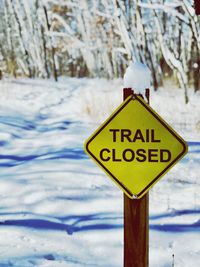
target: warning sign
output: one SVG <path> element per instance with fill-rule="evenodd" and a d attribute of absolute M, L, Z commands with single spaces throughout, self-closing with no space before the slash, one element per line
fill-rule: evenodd
<path fill-rule="evenodd" d="M 187 144 L 142 98 L 138 96 L 130 96 L 127 100 L 122 103 L 118 108 L 94 133 L 85 143 L 85 150 L 95 161 L 117 184 L 130 198 L 141 198 L 161 177 L 187 153 Z"/>

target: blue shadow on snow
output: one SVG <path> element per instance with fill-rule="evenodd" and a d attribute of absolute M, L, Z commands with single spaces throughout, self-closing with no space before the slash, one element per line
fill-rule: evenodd
<path fill-rule="evenodd" d="M 55 217 L 51 219 L 58 220 L 58 222 L 53 221 L 45 219 L 25 219 L 7 220 L 0 222 L 0 226 L 8 226 L 23 227 L 41 230 L 66 231 L 70 235 L 76 232 L 90 231 L 97 230 L 104 230 L 121 229 L 124 225 L 120 223 L 111 223 L 119 219 L 123 219 L 114 215 L 109 215 L 111 216 L 100 214 L 92 214 L 90 215 L 77 216 Z M 163 224 L 154 224 L 150 223 L 150 229 L 158 231 L 175 233 L 182 232 L 200 232 L 200 220 L 196 222 L 191 224 L 171 223 Z M 185 215 L 196 214 L 200 214 L 200 210 L 180 210 L 175 212 L 158 215 L 150 217 L 150 220 L 154 220 L 166 217 L 172 217 Z M 66 221 L 74 221 L 73 223 L 67 224 Z M 110 222 L 106 222 L 107 219 Z M 5 214 L 0 214 L 1 216 Z"/>
<path fill-rule="evenodd" d="M 0 160 L 9 160 L 6 162 L 0 162 L 0 167 L 12 167 L 14 166 L 23 164 L 23 163 L 38 159 L 39 160 L 45 160 L 64 159 L 70 159 L 77 160 L 84 159 L 87 157 L 83 149 L 79 148 L 65 148 L 57 151 L 49 152 L 41 154 L 35 154 L 24 156 L 11 155 L 7 154 L 0 155 Z"/>

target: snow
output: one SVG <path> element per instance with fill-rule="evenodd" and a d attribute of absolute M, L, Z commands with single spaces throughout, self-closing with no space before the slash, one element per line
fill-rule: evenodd
<path fill-rule="evenodd" d="M 63 78 L 57 83 L 52 81 L 23 79 L 15 80 L 0 81 L 0 144 L 1 148 L 0 163 L 0 195 L 1 199 L 0 210 L 0 233 L 1 237 L 0 248 L 0 266 L 28 267 L 30 266 L 47 267 L 119 267 L 123 266 L 123 195 L 116 185 L 87 157 L 83 150 L 83 143 L 91 134 L 111 113 L 122 101 L 122 93 L 123 83 L 121 79 L 108 81 L 103 79 L 81 79 Z M 174 253 L 174 266 L 179 267 L 198 266 L 200 261 L 200 248 L 199 244 L 200 234 L 200 184 L 199 180 L 200 174 L 199 166 L 200 158 L 200 131 L 199 106 L 200 94 L 195 94 L 189 89 L 190 102 L 185 106 L 183 91 L 179 89 L 168 87 L 151 93 L 151 106 L 189 143 L 189 154 L 179 163 L 162 179 L 154 186 L 150 193 L 150 267 L 171 267 Z"/>
<path fill-rule="evenodd" d="M 144 93 L 146 88 L 150 88 L 150 86 L 151 76 L 150 71 L 146 65 L 140 62 L 131 62 L 126 70 L 124 77 L 124 87 L 129 88 L 133 88 L 135 93 Z"/>

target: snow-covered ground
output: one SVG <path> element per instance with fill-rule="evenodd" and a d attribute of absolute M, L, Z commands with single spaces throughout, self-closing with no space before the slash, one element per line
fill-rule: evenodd
<path fill-rule="evenodd" d="M 74 267 L 94 266 L 105 267 L 123 267 L 123 198 L 122 193 L 113 183 L 87 156 L 83 150 L 83 143 L 97 127 L 122 102 L 122 80 L 111 81 L 94 79 L 70 79 L 62 79 L 57 83 L 52 81 L 32 80 L 15 80 L 1 81 L 0 86 L 0 200 L 0 266 L 27 267 L 31 266 Z M 171 170 L 150 192 L 150 267 L 198 267 L 200 263 L 200 134 L 200 95 L 189 91 L 190 99 L 189 104 L 185 105 L 182 89 L 166 88 L 151 93 L 151 106 L 189 142 L 189 152 L 186 157 Z"/>

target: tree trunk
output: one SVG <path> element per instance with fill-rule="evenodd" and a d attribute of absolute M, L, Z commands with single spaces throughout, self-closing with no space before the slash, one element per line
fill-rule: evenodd
<path fill-rule="evenodd" d="M 53 44 L 52 37 L 50 37 L 51 44 L 51 48 L 52 62 L 53 74 L 55 81 L 58 81 L 58 77 L 57 72 L 55 60 L 55 49 Z M 51 27 L 49 21 L 48 14 L 47 10 L 45 6 L 43 6 L 45 16 L 46 20 L 47 28 L 49 32 Z"/>

